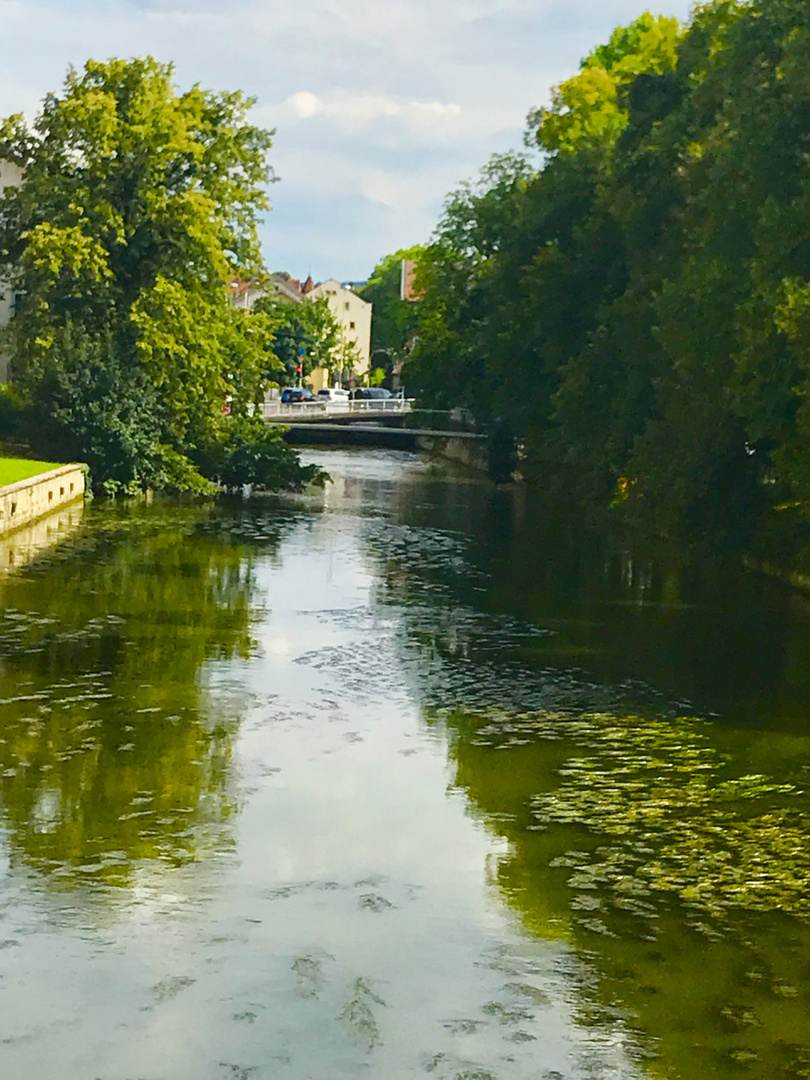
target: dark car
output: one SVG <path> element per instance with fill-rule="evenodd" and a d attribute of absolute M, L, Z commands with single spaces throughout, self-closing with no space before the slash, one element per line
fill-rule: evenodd
<path fill-rule="evenodd" d="M 317 400 L 311 390 L 301 387 L 293 387 L 291 388 L 286 388 L 282 391 L 281 398 L 281 402 L 286 404 L 291 403 L 311 402 Z"/>
<path fill-rule="evenodd" d="M 354 392 L 354 396 L 355 400 L 365 400 L 370 401 L 391 399 L 393 396 L 389 390 L 383 387 L 358 387 Z"/>

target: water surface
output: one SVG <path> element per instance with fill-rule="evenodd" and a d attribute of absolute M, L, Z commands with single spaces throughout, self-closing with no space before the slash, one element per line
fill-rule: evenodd
<path fill-rule="evenodd" d="M 70 535 L 0 582 L 0 1066 L 3 1076 L 49 1080 L 176 1080 L 435 1076 L 439 1080 L 810 1076 L 809 804 L 810 619 L 804 598 L 731 568 L 627 550 L 554 515 L 526 494 L 443 474 L 409 454 L 337 451 L 312 454 L 334 477 L 324 494 L 219 504 L 93 505 Z"/>

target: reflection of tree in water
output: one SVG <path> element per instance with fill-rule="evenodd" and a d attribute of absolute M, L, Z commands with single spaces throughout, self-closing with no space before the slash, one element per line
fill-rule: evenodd
<path fill-rule="evenodd" d="M 251 654 L 251 555 L 257 540 L 274 547 L 279 537 L 274 527 L 240 529 L 240 516 L 208 508 L 139 508 L 128 511 L 105 509 L 93 512 L 81 536 L 2 584 L 0 620 L 0 780 L 0 809 L 12 857 L 48 871 L 55 881 L 97 880 L 126 885 L 141 860 L 159 859 L 174 866 L 230 845 L 234 800 L 229 784 L 229 762 L 239 711 L 223 707 L 200 683 L 205 661 Z"/>
<path fill-rule="evenodd" d="M 789 1078 L 810 1075 L 810 1013 L 806 975 L 810 967 L 810 928 L 805 920 L 780 910 L 782 897 L 800 911 L 806 901 L 793 875 L 807 874 L 807 852 L 796 866 L 779 844 L 793 845 L 799 835 L 797 821 L 778 838 L 769 827 L 776 803 L 793 801 L 790 792 L 754 790 L 762 781 L 740 784 L 729 779 L 721 756 L 685 723 L 677 723 L 661 741 L 660 720 L 633 717 L 635 732 L 619 717 L 582 718 L 590 730 L 559 731 L 531 736 L 527 722 L 517 732 L 504 716 L 459 715 L 449 720 L 455 737 L 456 780 L 478 812 L 510 841 L 510 851 L 495 869 L 493 884 L 532 932 L 542 937 L 564 937 L 592 962 L 600 977 L 582 991 L 582 1020 L 589 1023 L 628 1017 L 638 1032 L 652 1075 L 679 1078 L 702 1076 Z M 658 787 L 650 779 L 649 742 L 678 743 L 677 753 L 659 769 Z M 730 893 L 730 881 L 757 860 L 759 843 L 759 881 L 741 881 L 738 895 Z M 619 727 L 627 733 L 621 761 L 610 763 Z M 683 772 L 685 759 L 695 759 L 691 776 Z M 712 831 L 712 850 L 706 850 L 705 833 Z M 679 806 L 685 799 L 693 804 L 691 812 Z M 600 768 L 582 768 L 588 758 Z"/>
<path fill-rule="evenodd" d="M 769 1076 L 779 1080 L 810 1075 L 810 1025 L 808 896 L 810 892 L 810 809 L 805 798 L 807 739 L 765 732 L 733 735 L 708 722 L 679 718 L 661 695 L 637 684 L 611 685 L 570 666 L 575 654 L 565 639 L 569 615 L 582 613 L 557 594 L 549 606 L 554 637 L 533 625 L 485 610 L 526 611 L 527 603 L 494 591 L 488 574 L 465 572 L 465 542 L 446 528 L 451 521 L 434 514 L 423 534 L 419 525 L 367 528 L 367 550 L 380 571 L 379 599 L 401 611 L 400 653 L 410 665 L 428 723 L 447 730 L 458 784 L 487 825 L 511 844 L 493 871 L 493 886 L 537 937 L 566 939 L 590 962 L 595 977 L 578 988 L 582 1023 L 635 1027 L 645 1072 L 666 1078 Z M 688 649 L 672 665 L 691 663 Z"/>

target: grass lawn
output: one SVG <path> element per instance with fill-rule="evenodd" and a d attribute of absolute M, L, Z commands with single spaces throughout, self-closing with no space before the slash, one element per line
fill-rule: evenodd
<path fill-rule="evenodd" d="M 28 459 L 0 457 L 0 487 L 18 482 L 59 467 L 59 463 L 37 461 Z"/>

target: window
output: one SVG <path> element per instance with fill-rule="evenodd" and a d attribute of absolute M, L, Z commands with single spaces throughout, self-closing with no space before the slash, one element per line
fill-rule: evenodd
<path fill-rule="evenodd" d="M 348 301 L 344 303 L 344 308 L 347 312 L 349 310 L 350 306 L 350 301 L 349 303 Z"/>
<path fill-rule="evenodd" d="M 355 322 L 353 321 L 352 320 L 349 324 L 349 328 L 353 330 L 355 329 Z"/>

